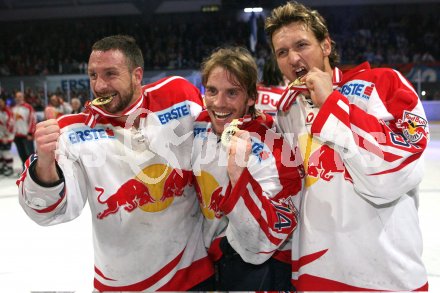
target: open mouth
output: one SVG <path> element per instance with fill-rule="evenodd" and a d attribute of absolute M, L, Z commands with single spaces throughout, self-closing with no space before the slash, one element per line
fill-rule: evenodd
<path fill-rule="evenodd" d="M 222 112 L 212 111 L 215 117 L 216 118 L 221 120 L 225 120 L 231 116 L 232 114 L 232 112 Z"/>
<path fill-rule="evenodd" d="M 110 103 L 117 94 L 115 92 L 114 94 L 106 96 L 102 96 L 95 98 L 92 102 L 93 105 L 97 106 L 104 105 Z"/>
<path fill-rule="evenodd" d="M 296 69 L 298 70 L 295 70 L 296 77 L 297 75 L 297 79 L 299 79 L 306 75 L 307 74 L 307 70 L 303 67 L 300 68 Z"/>

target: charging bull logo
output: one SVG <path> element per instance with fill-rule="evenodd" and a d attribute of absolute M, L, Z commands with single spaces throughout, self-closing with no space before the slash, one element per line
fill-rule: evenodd
<path fill-rule="evenodd" d="M 195 187 L 199 202 L 202 212 L 206 218 L 211 220 L 215 218 L 219 218 L 223 215 L 219 210 L 219 203 L 223 198 L 222 193 L 222 188 L 214 177 L 214 176 L 209 173 L 205 171 L 201 171 L 200 175 L 195 177 L 196 179 Z"/>
<path fill-rule="evenodd" d="M 163 210 L 170 206 L 176 197 L 180 197 L 184 195 L 185 186 L 192 186 L 192 172 L 186 170 L 174 169 L 166 165 L 160 164 L 154 164 L 145 168 L 135 177 L 122 184 L 115 193 L 110 195 L 104 201 L 102 198 L 105 193 L 104 188 L 96 187 L 95 189 L 99 194 L 97 199 L 100 204 L 107 204 L 106 209 L 97 215 L 98 219 L 103 219 L 109 215 L 117 213 L 121 207 L 127 212 L 131 212 L 138 208 L 143 211 L 148 212 L 158 212 Z"/>
<path fill-rule="evenodd" d="M 214 212 L 216 218 L 220 218 L 222 217 L 222 213 L 219 209 L 219 204 L 223 197 L 221 193 L 222 189 L 219 185 L 213 192 L 211 196 L 210 202 L 208 208 Z"/>
<path fill-rule="evenodd" d="M 427 120 L 411 112 L 405 111 L 402 118 L 397 121 L 396 126 L 403 130 L 402 132 L 406 139 L 411 143 L 415 143 L 419 142 L 422 138 L 427 136 L 425 129 L 427 125 Z"/>
<path fill-rule="evenodd" d="M 329 181 L 335 176 L 332 174 L 344 172 L 345 169 L 342 162 L 339 157 L 332 148 L 327 145 L 323 145 L 320 149 L 312 154 L 309 159 L 308 171 L 308 175 L 314 177 L 319 177 L 325 181 Z"/>
<path fill-rule="evenodd" d="M 352 182 L 352 179 L 350 175 L 347 171 L 338 153 L 331 148 L 327 145 L 322 145 L 320 148 L 313 152 L 309 159 L 308 164 L 308 169 L 306 180 L 306 188 L 312 185 L 320 179 L 327 181 L 331 181 L 335 174 L 339 173 L 343 173 L 345 180 Z"/>
<path fill-rule="evenodd" d="M 166 199 L 171 198 L 175 196 L 182 196 L 184 189 L 187 185 L 192 186 L 192 171 L 182 170 L 177 171 L 176 169 L 173 169 L 171 173 L 167 178 L 164 184 L 164 191 L 160 201 L 165 201 Z"/>
<path fill-rule="evenodd" d="M 113 195 L 109 196 L 107 200 L 103 201 L 102 202 L 101 197 L 104 192 L 103 188 L 96 187 L 95 190 L 99 192 L 98 198 L 98 202 L 102 204 L 107 204 L 107 208 L 102 212 L 97 215 L 98 219 L 102 219 L 108 215 L 116 213 L 120 207 L 124 206 L 124 208 L 127 212 L 131 212 L 138 207 L 155 201 L 150 195 L 148 188 L 141 182 L 135 179 L 130 179 L 121 186 Z"/>

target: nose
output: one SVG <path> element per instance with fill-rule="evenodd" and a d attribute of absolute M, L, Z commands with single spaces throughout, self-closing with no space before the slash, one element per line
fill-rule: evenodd
<path fill-rule="evenodd" d="M 106 81 L 101 77 L 99 75 L 93 82 L 92 80 L 94 90 L 98 93 L 101 92 L 106 89 L 107 85 Z"/>
<path fill-rule="evenodd" d="M 291 65 L 295 65 L 301 58 L 300 54 L 297 52 L 293 50 L 290 50 L 288 56 L 289 62 Z"/>
<path fill-rule="evenodd" d="M 214 101 L 214 105 L 219 108 L 225 106 L 227 103 L 227 97 L 225 93 L 223 92 L 219 92 L 215 98 Z"/>

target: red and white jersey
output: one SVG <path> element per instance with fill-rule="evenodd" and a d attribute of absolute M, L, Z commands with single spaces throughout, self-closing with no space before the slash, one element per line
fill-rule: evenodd
<path fill-rule="evenodd" d="M 268 87 L 261 84 L 257 84 L 257 90 L 258 96 L 255 105 L 256 108 L 260 110 L 264 113 L 268 114 L 276 118 L 277 110 L 277 105 L 280 98 L 285 88 L 281 86 L 270 86 Z"/>
<path fill-rule="evenodd" d="M 16 136 L 21 137 L 25 137 L 30 134 L 33 135 L 35 131 L 36 125 L 36 117 L 34 108 L 30 104 L 26 103 L 24 103 L 15 106 L 11 109 L 14 115 L 16 131 Z"/>
<path fill-rule="evenodd" d="M 15 124 L 13 114 L 10 108 L 6 107 L 2 110 L 0 110 L 0 143 L 10 143 L 14 140 L 15 132 Z"/>
<path fill-rule="evenodd" d="M 65 115 L 57 119 L 61 129 L 57 161 L 64 175 L 64 183 L 49 188 L 38 185 L 27 168 L 18 181 L 20 203 L 28 215 L 40 225 L 53 225 L 77 218 L 88 200 L 92 215 L 95 261 L 94 287 L 100 291 L 185 291 L 213 275 L 213 267 L 203 243 L 202 230 L 203 216 L 200 210 L 192 178 L 191 163 L 191 153 L 194 121 L 202 109 L 201 93 L 191 84 L 181 77 L 169 77 L 143 87 L 143 93 L 138 100 L 126 113 L 131 113 L 124 126 L 110 117 L 95 115 L 93 129 L 85 124 L 89 119 L 88 113 Z M 130 127 L 136 117 L 140 117 L 139 128 Z M 28 168 L 34 156 L 25 164 Z"/>
<path fill-rule="evenodd" d="M 227 148 L 219 141 L 219 137 L 212 131 L 212 126 L 208 112 L 204 110 L 196 121 L 194 131 L 194 148 L 192 158 L 193 170 L 195 174 L 200 204 L 205 218 L 203 230 L 206 245 L 213 260 L 218 260 L 222 254 L 219 247 L 220 238 L 226 236 L 230 244 L 244 261 L 255 264 L 261 264 L 276 253 L 280 260 L 284 261 L 283 257 L 290 256 L 290 247 L 283 247 L 283 252 L 276 252 L 290 237 L 296 226 L 297 218 L 297 211 L 296 206 L 299 202 L 299 193 L 301 189 L 301 178 L 298 168 L 288 161 L 293 158 L 293 152 L 281 136 L 272 130 L 273 120 L 269 115 L 252 120 L 250 116 L 246 116 L 239 128 L 248 131 L 251 136 L 252 150 L 247 167 L 232 190 L 227 172 Z M 282 157 L 287 158 L 286 162 L 282 161 Z"/>
<path fill-rule="evenodd" d="M 287 110 L 278 112 L 278 120 L 280 127 L 292 146 L 300 148 L 297 156 L 302 157 L 307 176 L 301 204 L 299 227 L 294 233 L 292 250 L 293 262 L 293 282 L 298 291 L 373 291 L 405 291 L 421 289 L 427 290 L 427 275 L 422 259 L 422 239 L 418 217 L 418 186 L 423 177 L 422 156 L 429 138 L 428 124 L 420 101 L 412 86 L 399 72 L 385 68 L 371 69 L 368 63 L 364 63 L 342 75 L 338 89 L 331 94 L 320 109 L 316 108 L 301 93 Z"/>

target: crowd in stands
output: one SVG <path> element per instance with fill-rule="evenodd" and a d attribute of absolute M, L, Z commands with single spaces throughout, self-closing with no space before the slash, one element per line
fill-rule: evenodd
<path fill-rule="evenodd" d="M 0 76 L 13 76 L 82 73 L 86 73 L 89 48 L 95 40 L 106 35 L 119 33 L 133 35 L 138 41 L 144 52 L 146 70 L 163 69 L 187 69 L 199 68 L 200 61 L 217 46 L 227 44 L 249 46 L 249 25 L 242 21 L 236 20 L 233 15 L 221 14 L 197 15 L 177 20 L 170 16 L 161 16 L 153 20 L 147 20 L 139 16 L 104 18 L 91 18 L 63 20 L 46 20 L 8 23 L 2 30 L 0 48 Z M 440 59 L 440 45 L 439 41 L 440 23 L 438 16 L 432 13 L 424 15 L 400 14 L 392 14 L 393 7 L 377 5 L 364 7 L 354 6 L 342 8 L 329 8 L 323 10 L 340 52 L 342 64 L 356 64 L 366 59 L 373 64 L 394 64 L 414 62 L 432 62 Z M 264 59 L 269 53 L 263 30 L 263 16 L 258 21 L 259 37 L 256 54 L 257 58 Z M 385 13 L 383 7 L 387 7 L 391 12 Z"/>
<path fill-rule="evenodd" d="M 146 70 L 183 69 L 196 69 L 200 67 L 200 62 L 216 47 L 227 44 L 249 46 L 249 23 L 237 19 L 237 14 L 224 12 L 215 14 L 197 14 L 184 16 L 170 15 L 163 15 L 153 20 L 145 19 L 141 16 L 98 18 L 39 20 L 4 23 L 0 33 L 0 76 L 17 76 L 86 73 L 89 49 L 95 40 L 110 34 L 129 34 L 135 37 L 143 50 Z M 322 10 L 340 54 L 342 65 L 357 64 L 365 60 L 370 62 L 373 66 L 382 64 L 429 63 L 440 61 L 440 19 L 429 6 L 425 8 L 406 6 L 406 13 L 396 13 L 395 6 L 378 5 L 361 7 L 354 5 L 349 7 L 329 7 Z M 264 18 L 262 14 L 258 19 L 259 34 L 255 54 L 258 66 L 261 70 L 265 61 L 271 53 L 264 34 Z M 25 89 L 24 93 L 27 101 L 38 111 L 42 111 L 46 103 L 42 89 Z M 71 96 L 79 96 L 83 104 L 89 97 L 89 93 L 75 93 Z M 436 98 L 439 94 L 432 94 L 429 99 Z M 419 15 L 422 8 L 428 13 Z M 13 93 L 1 93 L 10 97 Z"/>

